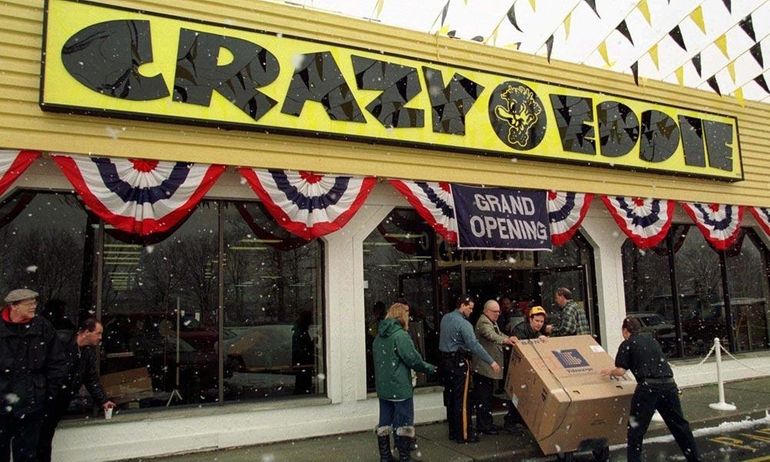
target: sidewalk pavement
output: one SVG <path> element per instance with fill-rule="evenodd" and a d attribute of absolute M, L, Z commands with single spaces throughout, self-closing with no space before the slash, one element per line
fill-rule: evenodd
<path fill-rule="evenodd" d="M 167 462 L 206 462 L 215 460 L 219 462 L 284 462 L 349 461 L 374 462 L 378 460 L 376 441 L 373 431 L 361 432 L 268 444 L 255 446 L 157 458 L 151 460 Z M 529 432 L 523 428 L 514 434 L 502 431 L 496 436 L 481 435 L 480 443 L 462 445 L 448 440 L 446 422 L 417 425 L 418 449 L 412 454 L 414 458 L 424 461 L 456 462 L 505 460 L 510 461 L 544 457 Z M 685 415 L 691 423 L 693 429 L 716 426 L 723 421 L 739 421 L 748 418 L 762 418 L 770 408 L 770 377 L 753 379 L 738 381 L 725 384 L 725 400 L 738 408 L 734 411 L 719 411 L 710 408 L 708 404 L 718 402 L 718 390 L 716 384 L 684 389 L 681 399 Z M 668 434 L 668 430 L 663 423 L 652 422 L 646 438 Z M 502 414 L 495 416 L 496 423 L 502 425 Z"/>

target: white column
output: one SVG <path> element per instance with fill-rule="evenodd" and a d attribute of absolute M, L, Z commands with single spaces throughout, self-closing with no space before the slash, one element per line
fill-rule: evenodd
<path fill-rule="evenodd" d="M 392 210 L 393 205 L 367 205 L 362 207 L 343 229 L 325 237 L 326 282 L 325 287 L 327 363 L 327 377 L 328 395 L 333 403 L 366 399 L 367 392 L 366 375 L 366 361 L 363 256 L 363 241 Z"/>
<path fill-rule="evenodd" d="M 623 339 L 621 333 L 621 325 L 625 315 L 625 299 L 622 258 L 622 245 L 626 238 L 603 205 L 601 201 L 597 199 L 593 203 L 588 215 L 582 225 L 584 233 L 594 249 L 595 270 L 597 287 L 597 301 L 599 305 L 599 325 L 604 347 L 613 357 Z"/>

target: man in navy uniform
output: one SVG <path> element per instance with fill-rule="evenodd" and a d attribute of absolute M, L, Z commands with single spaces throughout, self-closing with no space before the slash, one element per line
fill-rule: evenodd
<path fill-rule="evenodd" d="M 499 365 L 485 350 L 475 337 L 473 327 L 467 318 L 473 311 L 474 303 L 473 299 L 468 295 L 459 297 L 455 310 L 443 316 L 440 327 L 439 349 L 441 353 L 441 372 L 444 385 L 444 403 L 447 408 L 447 417 L 450 439 L 460 443 L 473 443 L 478 442 L 478 437 L 472 432 L 470 419 L 471 415 L 468 396 L 471 377 L 470 356 L 476 356 L 489 365 L 496 374 L 502 370 Z"/>

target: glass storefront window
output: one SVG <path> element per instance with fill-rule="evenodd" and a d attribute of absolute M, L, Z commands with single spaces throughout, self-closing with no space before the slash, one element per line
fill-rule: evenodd
<path fill-rule="evenodd" d="M 727 278 L 730 295 L 730 307 L 732 315 L 732 324 L 736 342 L 735 351 L 748 351 L 768 348 L 768 292 L 768 282 L 767 273 L 761 270 L 767 268 L 766 251 L 758 236 L 751 230 L 746 230 L 734 251 L 728 251 L 726 256 Z"/>
<path fill-rule="evenodd" d="M 676 334 L 675 315 L 673 305 L 671 280 L 669 266 L 668 244 L 665 240 L 655 248 L 647 249 L 638 249 L 631 240 L 627 239 L 622 248 L 623 267 L 626 311 L 640 320 L 643 332 L 650 334 L 659 341 L 665 353 L 669 358 L 679 356 L 679 340 Z"/>
<path fill-rule="evenodd" d="M 59 328 L 73 328 L 81 311 L 93 311 L 93 306 L 89 296 L 92 259 L 91 249 L 84 253 L 85 243 L 93 238 L 94 232 L 90 219 L 73 194 L 29 191 L 19 191 L 0 202 L 0 241 L 2 245 L 3 264 L 0 268 L 0 294 L 5 294 L 12 289 L 24 287 L 32 288 L 40 294 L 40 311 Z"/>
<path fill-rule="evenodd" d="M 433 253 L 435 233 L 412 209 L 394 209 L 363 242 L 364 262 L 364 294 L 366 315 L 367 379 L 368 388 L 373 391 L 374 385 L 371 346 L 377 334 L 378 322 L 384 318 L 388 307 L 401 298 L 406 299 L 410 307 L 410 334 L 420 354 L 433 364 L 438 364 L 438 323 L 434 300 L 434 274 Z M 427 384 L 424 374 L 418 374 L 418 384 Z"/>
<path fill-rule="evenodd" d="M 74 194 L 20 191 L 0 202 L 0 236 L 3 242 L 4 264 L 0 274 L 0 292 L 20 287 L 34 288 L 58 328 L 73 329 L 83 316 L 96 315 L 105 326 L 100 359 L 101 381 L 108 395 L 123 409 L 270 399 L 291 395 L 314 395 L 326 393 L 323 288 L 323 241 L 306 241 L 293 236 L 278 226 L 258 202 L 203 201 L 183 223 L 163 234 L 142 238 L 116 230 L 86 212 Z M 84 395 L 74 411 L 83 413 L 92 410 L 89 397 Z M 403 284 L 413 296 L 421 289 L 408 281 Z"/>
<path fill-rule="evenodd" d="M 718 252 L 710 246 L 695 225 L 673 225 L 666 241 L 654 249 L 642 250 L 636 248 L 630 240 L 623 245 L 623 262 L 627 312 L 640 318 L 645 329 L 657 337 L 668 356 L 701 357 L 710 351 L 714 337 L 719 337 L 723 345 L 734 351 L 748 351 L 768 348 L 768 293 L 767 249 L 752 229 L 744 228 L 733 248 Z M 669 264 L 669 249 L 673 250 L 674 260 L 673 276 L 676 281 L 676 298 L 672 295 L 671 280 L 672 270 Z M 677 337 L 677 330 L 681 330 L 681 337 Z M 723 287 L 723 281 L 727 281 L 727 287 Z"/>
<path fill-rule="evenodd" d="M 723 300 L 722 275 L 718 253 L 712 249 L 696 226 L 688 226 L 683 233 L 685 237 L 680 249 L 675 252 L 675 267 L 677 283 L 677 292 L 681 316 L 684 348 L 684 357 L 701 356 L 709 351 L 715 337 L 720 337 L 724 345 L 728 347 L 727 328 L 724 309 L 719 307 Z"/>
<path fill-rule="evenodd" d="M 165 405 L 216 402 L 219 395 L 217 343 L 218 339 L 217 307 L 218 203 L 208 202 L 200 205 L 185 223 L 164 239 L 156 243 L 137 242 L 107 227 L 104 237 L 101 320 L 104 326 L 102 373 L 109 394 L 117 399 L 116 403 L 132 407 L 148 407 Z M 125 394 L 120 386 L 133 380 L 137 387 Z"/>
<path fill-rule="evenodd" d="M 231 373 L 225 376 L 225 400 L 247 400 L 290 395 L 313 395 L 325 392 L 323 307 L 321 293 L 323 266 L 322 261 L 323 249 L 321 239 L 307 241 L 291 235 L 273 222 L 263 209 L 261 203 L 231 202 L 223 209 L 224 231 L 224 339 L 226 364 Z"/>

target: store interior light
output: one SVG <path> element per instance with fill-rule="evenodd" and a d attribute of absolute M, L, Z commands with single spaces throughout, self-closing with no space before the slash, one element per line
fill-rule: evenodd
<path fill-rule="evenodd" d="M 240 239 L 239 242 L 244 243 L 279 243 L 284 242 L 280 239 L 267 239 L 247 238 L 243 238 L 245 239 Z"/>
<path fill-rule="evenodd" d="M 227 248 L 229 249 L 227 250 L 245 251 L 261 251 L 268 250 L 268 248 L 267 247 L 259 246 L 231 246 Z"/>

